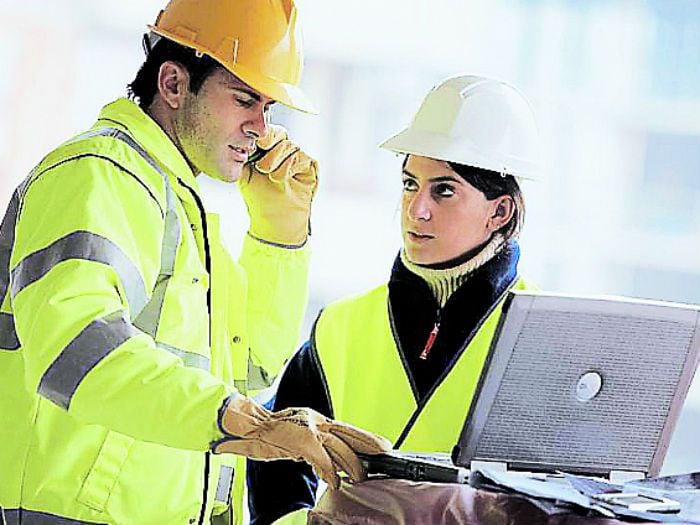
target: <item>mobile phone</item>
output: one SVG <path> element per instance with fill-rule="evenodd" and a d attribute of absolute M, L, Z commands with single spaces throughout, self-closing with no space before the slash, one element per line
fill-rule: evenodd
<path fill-rule="evenodd" d="M 614 492 L 612 493 L 604 493 L 591 496 L 595 500 L 614 505 L 623 506 L 633 511 L 648 512 L 673 513 L 681 511 L 680 502 L 660 496 L 653 496 L 632 492 Z"/>

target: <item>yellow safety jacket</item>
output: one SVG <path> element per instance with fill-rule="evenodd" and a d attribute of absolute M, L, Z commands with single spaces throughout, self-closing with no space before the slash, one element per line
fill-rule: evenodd
<path fill-rule="evenodd" d="M 315 331 L 315 347 L 326 382 L 334 417 L 384 436 L 394 443 L 400 442 L 399 449 L 418 452 L 450 452 L 457 440 L 471 403 L 502 309 L 504 297 L 489 313 L 448 374 L 425 402 L 419 405 L 413 392 L 397 347 L 388 310 L 388 286 L 384 284 L 363 295 L 339 301 L 328 306 L 319 317 Z M 527 285 L 519 278 L 512 289 L 524 289 Z"/>
<path fill-rule="evenodd" d="M 233 262 L 219 242 L 217 218 L 205 215 L 191 168 L 161 128 L 132 102 L 122 98 L 104 108 L 92 130 L 60 146 L 40 163 L 15 193 L 0 229 L 0 503 L 8 523 L 182 525 L 207 524 L 212 513 L 226 509 L 232 482 L 241 490 L 244 478 L 232 481 L 233 456 L 211 456 L 210 444 L 221 437 L 217 413 L 236 386 L 245 391 L 249 372 L 261 367 L 273 377 L 296 344 L 306 298 L 308 248 L 288 250 L 246 238 L 239 264 Z"/>

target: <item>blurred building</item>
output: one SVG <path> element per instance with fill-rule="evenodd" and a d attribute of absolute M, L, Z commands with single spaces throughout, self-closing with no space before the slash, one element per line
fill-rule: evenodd
<path fill-rule="evenodd" d="M 591 294 L 616 294 L 700 304 L 700 3 L 696 0 L 400 0 L 351 2 L 303 0 L 307 61 L 305 84 L 323 113 L 315 118 L 278 108 L 274 117 L 321 162 L 322 180 L 313 215 L 314 258 L 308 326 L 321 306 L 342 295 L 363 290 L 386 279 L 399 247 L 400 159 L 375 147 L 380 141 L 406 124 L 429 88 L 447 76 L 471 72 L 502 78 L 523 89 L 534 105 L 543 137 L 543 181 L 524 186 L 529 213 L 523 238 L 522 272 L 544 289 Z M 103 104 L 122 94 L 141 61 L 140 35 L 165 0 L 146 0 L 115 3 L 91 0 L 16 1 L 0 0 L 0 69 L 0 205 L 5 206 L 11 190 L 49 149 L 91 124 Z M 700 453 L 690 441 L 700 428 L 700 386 L 692 391 L 666 466 L 673 471 L 700 467 Z M 209 206 L 225 215 L 227 241 L 235 254 L 247 226 L 247 217 L 234 187 L 202 180 Z"/>

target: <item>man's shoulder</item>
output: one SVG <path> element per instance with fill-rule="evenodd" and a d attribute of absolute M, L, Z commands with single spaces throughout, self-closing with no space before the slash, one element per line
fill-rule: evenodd
<path fill-rule="evenodd" d="M 107 126 L 97 125 L 88 131 L 71 138 L 47 154 L 32 171 L 25 187 L 29 188 L 36 179 L 50 175 L 65 175 L 76 172 L 77 167 L 83 176 L 104 176 L 109 173 L 131 176 L 161 202 L 165 198 L 163 178 L 154 166 L 155 161 L 149 159 L 135 139 L 118 126 Z"/>

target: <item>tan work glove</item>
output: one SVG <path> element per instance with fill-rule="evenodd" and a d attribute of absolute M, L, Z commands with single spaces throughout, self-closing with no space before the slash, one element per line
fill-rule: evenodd
<path fill-rule="evenodd" d="M 261 460 L 288 459 L 308 462 L 317 474 L 334 490 L 340 486 L 339 472 L 346 472 L 354 482 L 364 480 L 365 473 L 357 453 L 380 454 L 392 449 L 390 442 L 379 436 L 344 423 L 332 420 L 309 408 L 290 408 L 277 412 L 270 412 L 250 399 L 242 396 L 232 400 L 223 412 L 221 423 L 223 430 L 232 437 L 219 442 L 214 446 L 214 453 L 231 453 Z"/>
<path fill-rule="evenodd" d="M 244 165 L 242 175 L 239 181 L 239 188 L 247 207 L 250 218 L 250 232 L 253 236 L 266 241 L 284 245 L 297 246 L 301 245 L 306 241 L 309 230 L 311 203 L 318 185 L 317 163 L 288 138 L 286 130 L 280 126 L 270 125 L 268 133 L 256 142 L 257 149 L 250 161 Z"/>

